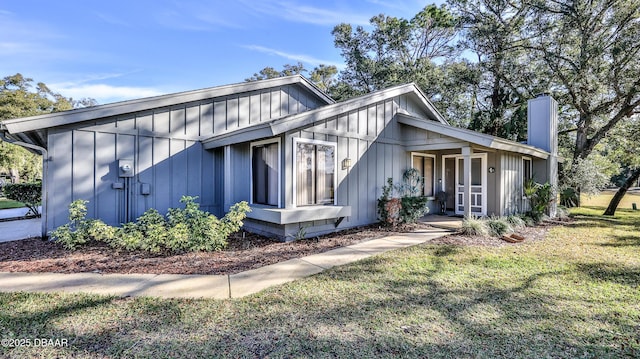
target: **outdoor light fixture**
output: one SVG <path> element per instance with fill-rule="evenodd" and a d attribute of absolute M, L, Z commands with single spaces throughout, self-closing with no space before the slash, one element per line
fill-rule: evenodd
<path fill-rule="evenodd" d="M 352 164 L 351 163 L 351 159 L 349 158 L 344 158 L 342 162 L 342 169 L 345 170 L 349 169 L 350 168 Z"/>
<path fill-rule="evenodd" d="M 493 173 L 495 172 L 495 168 L 493 167 L 489 167 L 488 169 L 489 173 Z"/>

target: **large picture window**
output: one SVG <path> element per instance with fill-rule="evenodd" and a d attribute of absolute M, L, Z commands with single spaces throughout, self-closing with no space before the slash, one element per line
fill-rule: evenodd
<path fill-rule="evenodd" d="M 414 153 L 412 156 L 412 167 L 418 171 L 424 180 L 423 196 L 435 196 L 435 185 L 434 181 L 435 175 L 435 156 L 418 153 Z"/>
<path fill-rule="evenodd" d="M 295 162 L 295 182 L 296 206 L 334 204 L 335 194 L 335 177 L 336 159 L 335 150 L 336 148 L 334 144 L 325 142 L 294 140 Z"/>
<path fill-rule="evenodd" d="M 261 142 L 252 144 L 251 149 L 252 162 L 251 166 L 252 172 L 252 203 L 265 205 L 278 206 L 279 202 L 279 152 L 280 141 L 273 142 Z"/>

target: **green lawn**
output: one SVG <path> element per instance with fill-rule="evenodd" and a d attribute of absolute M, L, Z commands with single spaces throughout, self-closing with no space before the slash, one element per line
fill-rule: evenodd
<path fill-rule="evenodd" d="M 531 358 L 611 358 L 640 357 L 640 213 L 621 209 L 614 218 L 601 218 L 602 208 L 582 208 L 573 212 L 577 220 L 573 225 L 553 229 L 547 241 L 494 248 L 424 245 L 391 252 L 269 290 L 247 298 L 234 300 L 165 300 L 148 298 L 124 299 L 96 296 L 60 294 L 0 294 L 0 331 L 2 338 L 65 338 L 70 344 L 64 348 L 0 348 L 0 356 L 27 357 L 213 357 L 298 357 Z"/>
<path fill-rule="evenodd" d="M 582 196 L 581 200 L 583 206 L 588 206 L 603 207 L 603 211 L 607 207 L 614 195 L 615 191 L 604 191 L 599 195 L 590 197 L 586 196 Z M 618 206 L 618 208 L 623 209 L 632 209 L 632 203 L 636 203 L 638 209 L 640 209 L 640 192 L 627 192 Z"/>
<path fill-rule="evenodd" d="M 12 200 L 2 197 L 0 197 L 0 209 L 5 209 L 18 208 L 25 207 L 24 203 Z"/>

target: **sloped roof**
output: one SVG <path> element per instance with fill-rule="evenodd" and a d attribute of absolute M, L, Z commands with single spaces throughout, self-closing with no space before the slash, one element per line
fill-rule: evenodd
<path fill-rule="evenodd" d="M 434 120 L 429 122 L 439 123 L 444 126 L 450 125 L 414 83 L 391 87 L 345 101 L 323 106 L 312 110 L 257 124 L 252 126 L 215 135 L 204 141 L 204 147 L 209 149 L 231 144 L 255 140 L 262 138 L 275 136 L 291 130 L 313 126 L 318 121 L 336 116 L 375 103 L 404 94 L 413 94 L 423 107 Z"/>
<path fill-rule="evenodd" d="M 125 101 L 54 113 L 2 121 L 2 129 L 8 131 L 9 134 L 14 134 L 54 127 L 72 124 L 95 119 L 115 116 L 186 103 L 202 100 L 281 86 L 298 84 L 306 88 L 324 102 L 331 105 L 336 102 L 304 77 L 299 75 L 278 78 L 251 82 L 246 82 L 203 89 L 132 100 Z"/>
<path fill-rule="evenodd" d="M 536 147 L 485 134 L 470 130 L 425 120 L 407 114 L 399 113 L 397 115 L 399 123 L 454 138 L 458 139 L 465 142 L 488 148 L 513 152 L 533 156 L 539 158 L 545 159 L 549 157 L 550 153 Z"/>

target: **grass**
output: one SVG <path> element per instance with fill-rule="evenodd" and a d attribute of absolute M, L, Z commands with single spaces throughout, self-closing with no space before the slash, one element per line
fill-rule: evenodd
<path fill-rule="evenodd" d="M 603 191 L 600 195 L 588 197 L 589 196 L 581 196 L 581 205 L 584 206 L 599 207 L 603 207 L 603 211 L 604 211 L 613 197 L 616 191 Z M 623 198 L 617 208 L 624 209 L 632 209 L 632 203 L 636 203 L 638 208 L 640 209 L 640 192 L 636 191 L 632 192 L 627 192 Z"/>
<path fill-rule="evenodd" d="M 68 338 L 69 345 L 63 348 L 47 347 L 0 348 L 0 357 L 145 357 L 162 358 L 185 357 L 323 357 L 494 358 L 498 357 L 521 358 L 542 357 L 565 358 L 615 358 L 640 357 L 640 211 L 620 210 L 611 219 L 600 216 L 603 208 L 579 208 L 572 213 L 576 220 L 572 225 L 552 229 L 546 241 L 499 247 L 466 247 L 435 245 L 421 245 L 376 256 L 347 266 L 337 267 L 315 276 L 273 288 L 243 299 L 227 300 L 167 300 L 151 298 L 122 299 L 92 295 L 0 293 L 0 338 Z"/>
<path fill-rule="evenodd" d="M 25 207 L 24 203 L 12 200 L 2 197 L 0 197 L 0 209 L 4 209 L 19 208 Z"/>

